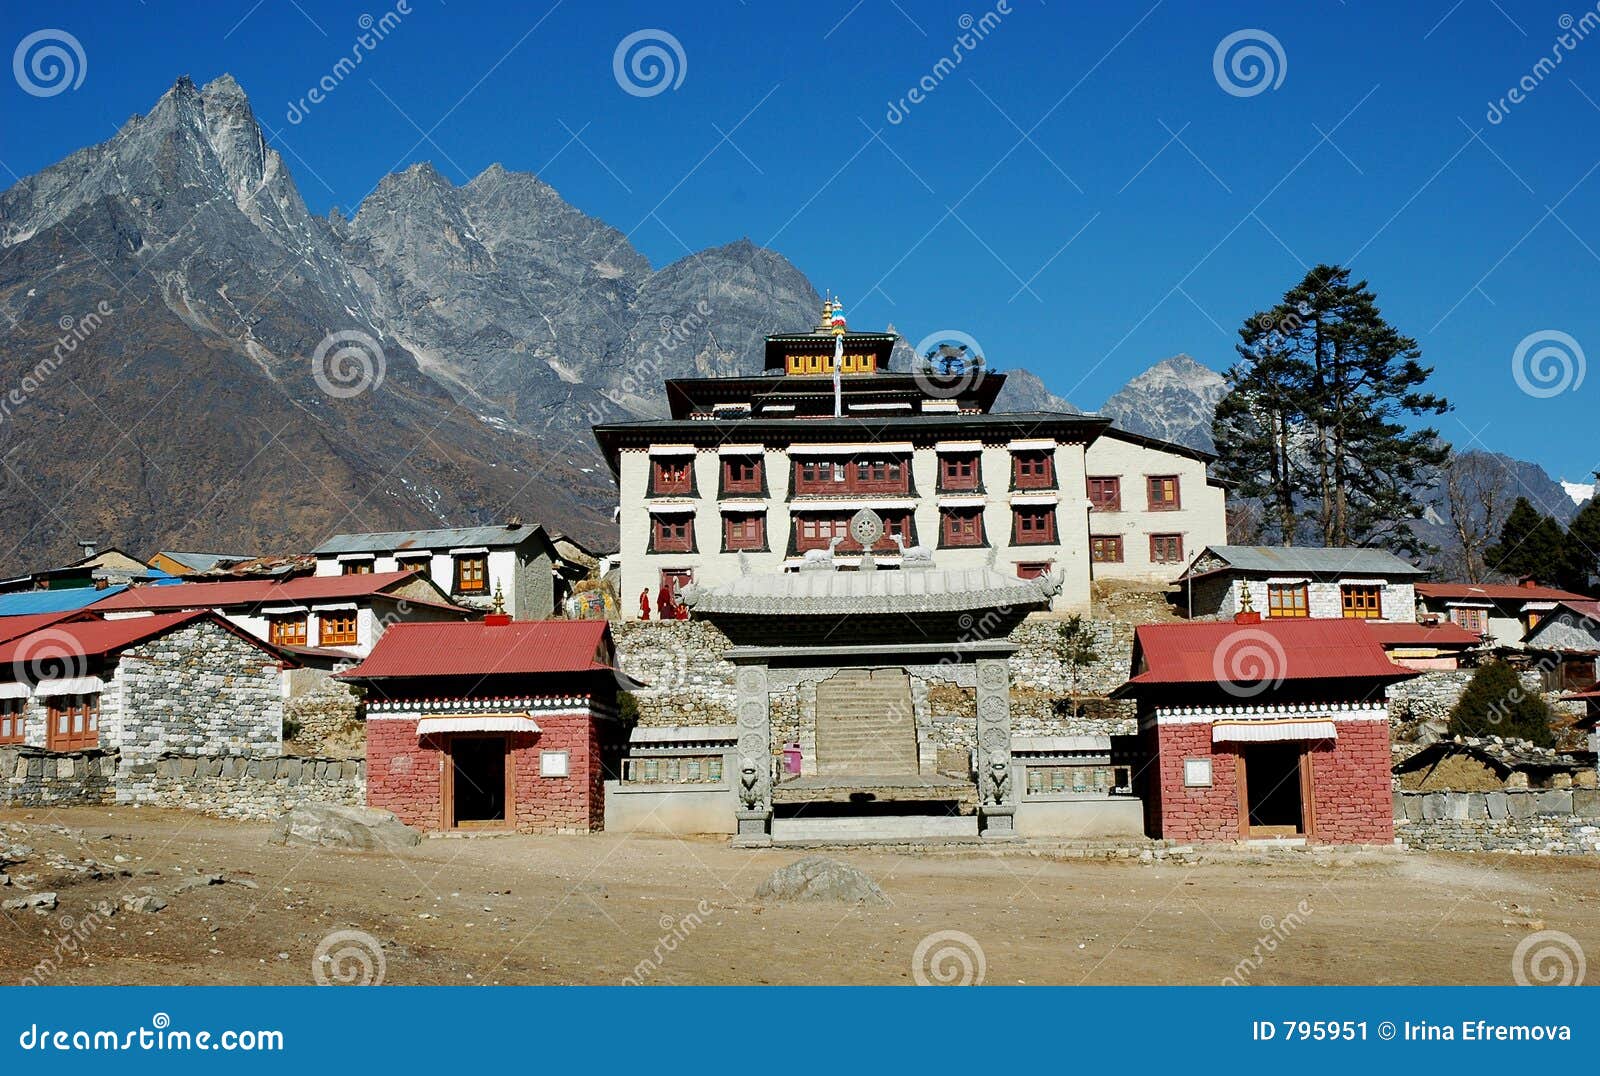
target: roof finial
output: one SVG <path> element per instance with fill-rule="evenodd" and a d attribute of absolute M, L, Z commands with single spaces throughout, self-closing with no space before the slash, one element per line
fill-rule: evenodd
<path fill-rule="evenodd" d="M 504 598 L 501 584 L 497 581 L 495 591 L 493 597 L 493 612 L 497 615 L 504 615 L 505 611 L 504 602 Z"/>

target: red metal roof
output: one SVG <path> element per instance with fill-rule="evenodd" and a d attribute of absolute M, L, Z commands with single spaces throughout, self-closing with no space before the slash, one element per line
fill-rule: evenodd
<path fill-rule="evenodd" d="M 483 621 L 394 624 L 383 635 L 364 662 L 339 676 L 351 679 L 414 677 L 512 675 L 579 672 L 610 669 L 602 655 L 609 628 L 604 620 L 535 620 L 486 625 Z"/>
<path fill-rule="evenodd" d="M 166 610 L 212 608 L 347 598 L 367 597 L 384 592 L 420 574 L 415 569 L 382 573 L 299 577 L 286 580 L 252 579 L 187 583 L 132 588 L 96 604 L 95 611 Z"/>
<path fill-rule="evenodd" d="M 4 642 L 30 634 L 63 620 L 84 615 L 80 609 L 64 611 L 0 617 L 0 642 Z"/>
<path fill-rule="evenodd" d="M 1431 625 L 1408 622 L 1363 621 L 1376 635 L 1382 645 L 1389 646 L 1472 646 L 1482 641 L 1481 635 L 1470 631 L 1452 622 Z"/>
<path fill-rule="evenodd" d="M 198 620 L 211 620 L 232 633 L 251 642 L 270 655 L 278 656 L 277 650 L 233 626 L 207 609 L 112 619 L 86 618 L 57 623 L 47 627 L 50 653 L 56 655 L 66 652 L 86 657 L 104 656 Z M 0 643 L 0 669 L 18 662 L 25 664 L 41 656 L 41 631 Z"/>
<path fill-rule="evenodd" d="M 1153 684 L 1216 684 L 1232 677 L 1236 682 L 1347 679 L 1397 681 L 1417 675 L 1389 661 L 1376 634 L 1362 620 L 1268 620 L 1243 624 L 1230 621 L 1145 625 L 1135 631 L 1134 669 L 1144 668 L 1120 690 Z"/>
<path fill-rule="evenodd" d="M 1589 601 L 1593 599 L 1572 592 L 1550 587 L 1536 586 L 1529 587 L 1512 584 L 1458 583 L 1416 583 L 1415 592 L 1423 598 L 1444 600 L 1517 601 Z"/>

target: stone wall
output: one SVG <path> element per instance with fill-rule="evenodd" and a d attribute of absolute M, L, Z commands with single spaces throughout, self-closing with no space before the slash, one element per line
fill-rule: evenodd
<path fill-rule="evenodd" d="M 349 686 L 339 681 L 324 677 L 310 689 L 286 700 L 283 707 L 285 723 L 296 728 L 290 747 L 297 753 L 345 758 L 364 756 L 365 727 L 360 715 L 360 696 Z"/>
<path fill-rule="evenodd" d="M 115 749 L 60 753 L 23 745 L 0 746 L 0 807 L 37 807 L 63 805 L 108 804 L 114 801 L 113 782 L 119 757 Z"/>
<path fill-rule="evenodd" d="M 289 756 L 195 755 L 168 753 L 155 759 L 153 777 L 145 783 L 139 802 L 152 806 L 195 810 L 222 817 L 261 820 L 273 818 L 295 804 L 309 800 L 353 806 L 365 805 L 366 768 L 363 760 Z"/>
<path fill-rule="evenodd" d="M 1447 731 L 1451 712 L 1475 673 L 1475 669 L 1430 670 L 1413 679 L 1393 685 L 1389 690 L 1391 721 L 1394 739 L 1397 744 L 1424 745 L 1435 741 Z M 1582 704 L 1561 701 L 1561 692 L 1543 692 L 1543 681 L 1536 671 L 1523 671 L 1519 675 L 1524 688 L 1532 694 L 1540 694 L 1556 714 L 1558 724 L 1582 715 Z M 1581 746 L 1578 739 L 1567 746 Z M 1558 727 L 1556 731 L 1559 739 L 1563 730 Z"/>
<path fill-rule="evenodd" d="M 734 666 L 722 657 L 732 644 L 713 626 L 703 621 L 653 621 L 613 621 L 612 628 L 619 664 L 625 672 L 650 686 L 633 693 L 641 726 L 723 725 L 735 723 Z"/>
<path fill-rule="evenodd" d="M 1600 789 L 1547 790 L 1508 790 L 1485 792 L 1394 792 L 1395 834 L 1406 846 L 1426 850 L 1510 852 L 1529 854 L 1600 854 Z"/>

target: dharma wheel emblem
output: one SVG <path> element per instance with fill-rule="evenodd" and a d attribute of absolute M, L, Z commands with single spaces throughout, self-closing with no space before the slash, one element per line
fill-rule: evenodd
<path fill-rule="evenodd" d="M 870 550 L 882 539 L 884 532 L 884 525 L 881 517 L 875 512 L 869 509 L 861 509 L 855 513 L 850 522 L 850 535 L 864 549 Z"/>

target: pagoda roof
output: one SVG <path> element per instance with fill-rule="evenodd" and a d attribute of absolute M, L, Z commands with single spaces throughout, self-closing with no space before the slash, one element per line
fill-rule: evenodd
<path fill-rule="evenodd" d="M 764 374 L 698 378 L 672 378 L 665 381 L 666 393 L 674 418 L 687 417 L 698 401 L 777 401 L 833 395 L 832 374 L 789 374 L 769 372 Z M 893 396 L 916 402 L 930 397 L 922 381 L 911 372 L 881 371 L 868 374 L 841 375 L 841 395 L 847 399 L 865 396 Z M 985 412 L 989 411 L 1005 382 L 1005 374 L 987 372 L 956 399 L 956 403 Z"/>

